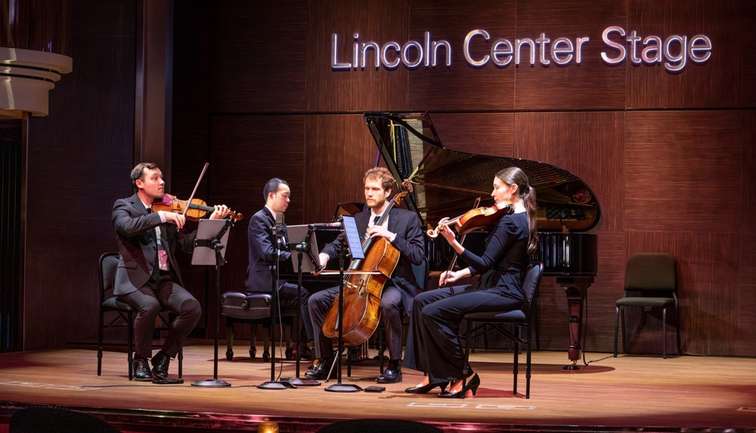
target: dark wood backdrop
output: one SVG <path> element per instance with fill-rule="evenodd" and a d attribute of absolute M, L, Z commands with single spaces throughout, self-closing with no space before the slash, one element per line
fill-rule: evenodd
<path fill-rule="evenodd" d="M 684 352 L 697 354 L 756 355 L 756 289 L 754 201 L 754 158 L 755 88 L 754 41 L 746 36 L 756 23 L 754 2 L 666 1 L 431 1 L 405 1 L 284 1 L 266 5 L 238 2 L 204 5 L 177 4 L 174 125 L 174 184 L 179 190 L 188 188 L 205 157 L 212 162 L 209 196 L 252 213 L 262 205 L 260 188 L 268 177 L 281 176 L 290 180 L 294 196 L 286 221 L 296 223 L 329 220 L 337 201 L 360 199 L 360 174 L 374 163 L 376 150 L 359 113 L 369 110 L 429 111 L 445 144 L 458 150 L 544 161 L 567 169 L 587 182 L 598 195 L 604 215 L 598 228 L 600 273 L 590 291 L 588 348 L 610 350 L 615 300 L 621 296 L 626 258 L 637 251 L 666 251 L 678 257 Z M 358 30 L 363 40 L 379 41 L 421 39 L 423 30 L 452 42 L 455 57 L 452 68 L 334 72 L 329 67 L 330 34 L 337 31 L 343 38 Z M 486 28 L 494 37 L 579 36 L 592 37 L 581 66 L 555 67 L 529 66 L 473 69 L 464 65 L 461 48 L 465 33 L 474 28 Z M 601 31 L 611 24 L 644 34 L 709 34 L 715 47 L 711 61 L 701 65 L 690 63 L 682 73 L 670 74 L 660 66 L 610 66 L 600 61 Z M 567 332 L 564 294 L 552 281 L 546 281 L 542 294 L 542 339 L 546 348 L 564 348 Z M 239 227 L 232 241 L 232 263 L 226 271 L 226 290 L 242 286 L 246 261 L 245 227 Z M 659 334 L 645 331 L 636 341 L 636 350 L 659 350 Z M 656 329 L 659 322 L 649 321 L 647 331 Z"/>
<path fill-rule="evenodd" d="M 211 202 L 224 202 L 250 215 L 262 205 L 261 186 L 268 177 L 281 176 L 290 180 L 293 195 L 287 223 L 329 220 L 336 202 L 361 199 L 361 173 L 375 163 L 376 149 L 360 114 L 368 110 L 429 111 L 446 145 L 465 151 L 538 160 L 565 168 L 583 179 L 597 194 L 603 213 L 599 227 L 599 274 L 590 292 L 587 348 L 610 350 L 615 300 L 621 296 L 626 258 L 637 251 L 666 251 L 678 257 L 684 351 L 691 354 L 756 355 L 756 224 L 751 216 L 756 206 L 754 138 L 756 134 L 756 44 L 749 34 L 756 25 L 756 5 L 751 1 L 653 1 L 649 0 L 343 1 L 292 0 L 276 2 L 174 2 L 172 191 L 188 194 L 204 160 L 211 161 L 210 175 L 201 192 Z M 98 11 L 71 42 L 77 74 L 92 71 L 63 83 L 54 93 L 51 113 L 68 127 L 37 127 L 38 146 L 32 141 L 29 246 L 33 266 L 27 267 L 26 314 L 27 347 L 49 346 L 94 335 L 93 266 L 97 251 L 114 246 L 108 212 L 113 198 L 129 192 L 124 180 L 131 162 L 133 130 L 134 11 L 120 2 L 111 7 L 84 5 Z M 365 41 L 420 39 L 424 30 L 452 42 L 455 57 L 452 68 L 334 72 L 329 69 L 330 33 L 346 36 L 358 30 Z M 591 36 L 584 63 L 561 68 L 537 66 L 474 69 L 463 64 L 461 46 L 466 31 L 484 27 L 495 37 Z M 709 34 L 715 47 L 711 60 L 701 65 L 690 63 L 682 73 L 670 74 L 660 66 L 607 65 L 600 61 L 601 31 L 611 24 L 644 34 Z M 543 283 L 541 310 L 543 347 L 563 349 L 567 337 L 565 296 L 551 280 Z M 242 287 L 246 264 L 246 220 L 233 232 L 229 266 L 225 268 L 224 291 Z M 654 351 L 661 347 L 653 320 L 635 343 L 635 350 Z M 207 275 L 201 270 L 190 271 L 190 287 L 202 301 Z M 59 208 L 74 205 L 90 210 L 91 215 L 50 218 Z M 51 322 L 74 321 L 63 337 Z M 93 316 L 71 319 L 71 309 L 91 311 Z M 50 299 L 65 306 L 66 312 L 46 309 Z M 213 318 L 217 306 L 210 297 L 204 311 Z M 51 239 L 68 249 L 47 248 Z M 32 314 L 41 314 L 39 325 L 29 319 Z M 59 191 L 51 201 L 47 191 Z"/>

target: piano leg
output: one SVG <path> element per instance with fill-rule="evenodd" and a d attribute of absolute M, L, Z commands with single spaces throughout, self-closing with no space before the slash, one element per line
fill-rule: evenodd
<path fill-rule="evenodd" d="M 567 299 L 569 320 L 568 319 L 569 335 L 568 357 L 570 364 L 564 366 L 563 370 L 575 370 L 579 369 L 577 363 L 581 356 L 584 326 L 584 318 L 583 314 L 585 307 L 587 285 L 570 279 L 561 280 L 557 278 L 557 282 L 564 288 Z"/>

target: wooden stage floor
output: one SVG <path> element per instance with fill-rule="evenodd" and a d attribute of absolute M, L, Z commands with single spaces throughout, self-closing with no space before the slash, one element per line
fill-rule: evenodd
<path fill-rule="evenodd" d="M 157 385 L 127 381 L 125 353 L 105 352 L 102 377 L 95 376 L 96 354 L 93 350 L 69 350 L 0 354 L 0 402 L 4 407 L 6 419 L 11 407 L 46 404 L 85 409 L 120 419 L 123 426 L 140 414 L 163 419 L 188 422 L 230 430 L 255 430 L 258 422 L 266 417 L 288 425 L 280 431 L 308 431 L 307 426 L 323 425 L 336 419 L 355 418 L 397 418 L 434 422 L 450 431 L 574 430 L 579 431 L 613 430 L 678 431 L 688 429 L 733 428 L 751 431 L 756 427 L 756 358 L 688 357 L 666 358 L 640 356 L 621 356 L 615 360 L 607 354 L 589 353 L 586 358 L 597 361 L 575 372 L 561 370 L 566 357 L 564 352 L 535 352 L 531 399 L 512 395 L 511 353 L 473 353 L 473 367 L 481 375 L 482 385 L 477 398 L 451 401 L 430 395 L 409 395 L 402 390 L 422 379 L 419 372 L 404 370 L 404 383 L 389 385 L 384 393 L 337 394 L 325 392 L 323 386 L 275 391 L 260 390 L 254 387 L 269 376 L 269 364 L 239 356 L 232 362 L 220 361 L 220 375 L 234 386 L 224 389 L 200 389 L 188 386 L 190 382 L 212 376 L 212 346 L 188 346 L 184 361 L 185 385 Z M 355 365 L 351 381 L 365 387 L 377 373 L 377 365 L 371 361 Z M 293 376 L 294 362 L 285 362 L 283 377 Z M 521 356 L 520 392 L 524 392 L 524 360 Z M 246 347 L 238 346 L 236 355 L 246 355 Z M 170 373 L 177 372 L 173 362 Z"/>

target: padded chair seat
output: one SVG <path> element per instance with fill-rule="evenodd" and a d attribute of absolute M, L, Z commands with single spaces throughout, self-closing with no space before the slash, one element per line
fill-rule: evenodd
<path fill-rule="evenodd" d="M 222 310 L 221 314 L 224 316 L 244 320 L 253 320 L 270 318 L 271 314 L 272 297 L 270 293 L 248 292 L 227 292 L 223 294 Z"/>
<path fill-rule="evenodd" d="M 127 312 L 133 309 L 127 304 L 123 302 L 119 301 L 117 297 L 113 296 L 108 298 L 104 300 L 102 304 L 102 308 L 106 310 L 114 310 Z"/>
<path fill-rule="evenodd" d="M 667 305 L 674 305 L 674 299 L 665 297 L 624 297 L 617 300 L 616 303 L 617 306 L 638 306 L 659 307 L 663 307 Z"/>
<path fill-rule="evenodd" d="M 479 321 L 507 321 L 511 320 L 520 321 L 524 321 L 526 317 L 525 313 L 521 310 L 512 310 L 505 312 L 482 312 L 466 314 L 464 317 L 466 320 Z"/>

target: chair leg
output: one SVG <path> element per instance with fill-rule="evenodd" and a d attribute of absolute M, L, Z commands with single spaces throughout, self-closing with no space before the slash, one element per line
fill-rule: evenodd
<path fill-rule="evenodd" d="M 617 358 L 618 354 L 618 335 L 620 320 L 620 307 L 616 305 L 615 310 L 615 317 L 614 340 L 614 349 L 613 354 L 614 358 Z"/>
<path fill-rule="evenodd" d="M 620 308 L 620 317 L 621 331 L 622 349 L 623 353 L 628 353 L 627 350 L 627 345 L 626 345 L 628 337 L 627 336 L 627 332 L 625 320 L 625 310 L 624 308 Z"/>
<path fill-rule="evenodd" d="M 519 360 L 519 327 L 515 328 L 513 355 L 513 394 L 517 396 L 518 384 Z"/>
<path fill-rule="evenodd" d="M 540 339 L 540 324 L 537 305 L 533 310 L 533 316 L 534 314 L 533 321 L 533 331 L 535 335 L 535 340 L 537 352 L 541 350 Z"/>
<path fill-rule="evenodd" d="M 134 337 L 134 319 L 133 312 L 129 311 L 127 315 L 128 328 L 127 347 L 127 351 L 128 373 L 129 380 L 133 380 L 134 373 L 133 368 Z"/>
<path fill-rule="evenodd" d="M 256 359 L 256 331 L 257 327 L 255 323 L 250 323 L 251 336 L 250 343 L 249 351 L 249 355 L 252 360 Z"/>
<path fill-rule="evenodd" d="M 679 356 L 682 356 L 681 344 L 680 329 L 680 321 L 681 323 L 679 312 L 679 308 L 676 304 L 675 307 L 675 311 L 676 333 L 676 337 L 677 351 Z"/>
<path fill-rule="evenodd" d="M 268 362 L 270 359 L 270 353 L 269 349 L 271 341 L 274 337 L 273 334 L 274 330 L 274 326 L 272 324 L 268 324 L 269 332 L 263 334 L 265 335 L 263 343 L 263 353 L 262 358 L 264 362 Z"/>
<path fill-rule="evenodd" d="M 235 338 L 233 326 L 233 321 L 228 317 L 225 318 L 226 332 L 226 352 L 225 356 L 228 361 L 232 361 L 234 356 L 233 348 L 235 341 L 234 343 Z"/>
<path fill-rule="evenodd" d="M 667 350 L 666 325 L 667 309 L 665 306 L 662 310 L 662 317 L 663 349 L 663 358 L 666 359 L 667 355 Z"/>
<path fill-rule="evenodd" d="M 178 357 L 178 377 L 179 379 L 183 378 L 183 347 L 179 347 Z"/>
<path fill-rule="evenodd" d="M 104 319 L 103 317 L 104 313 L 101 307 L 99 312 L 98 335 L 98 339 L 97 362 L 97 376 L 101 376 L 101 372 L 103 352 L 103 323 Z"/>
<path fill-rule="evenodd" d="M 532 362 L 532 357 L 531 340 L 529 334 L 531 329 L 527 328 L 528 337 L 526 347 L 527 352 L 526 357 L 526 399 L 530 399 L 530 386 L 531 382 Z"/>

